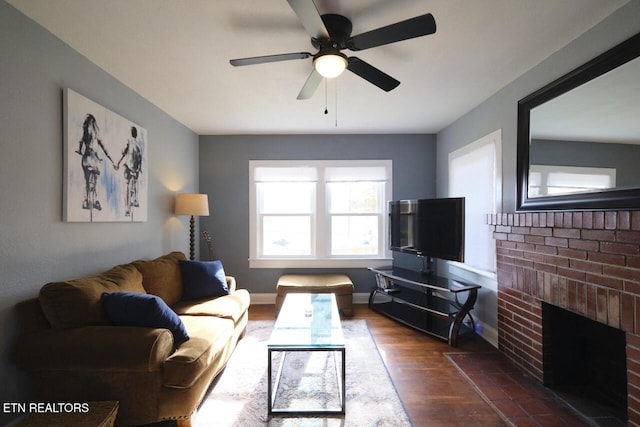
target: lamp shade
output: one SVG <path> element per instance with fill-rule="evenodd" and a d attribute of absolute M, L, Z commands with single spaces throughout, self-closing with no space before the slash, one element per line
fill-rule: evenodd
<path fill-rule="evenodd" d="M 344 71 L 347 66 L 347 58 L 342 54 L 337 52 L 322 55 L 315 58 L 314 65 L 317 72 L 325 78 L 333 78 L 339 76 Z"/>
<path fill-rule="evenodd" d="M 176 215 L 206 216 L 210 215 L 209 214 L 208 196 L 205 194 L 195 194 L 183 193 L 176 195 L 175 210 Z"/>

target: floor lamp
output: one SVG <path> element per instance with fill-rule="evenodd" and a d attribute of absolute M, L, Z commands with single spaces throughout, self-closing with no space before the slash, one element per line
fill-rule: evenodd
<path fill-rule="evenodd" d="M 195 228 L 195 223 L 194 216 L 208 216 L 209 214 L 208 196 L 205 194 L 192 194 L 184 193 L 176 195 L 175 210 L 176 215 L 190 215 L 190 260 L 195 260 L 195 242 L 194 238 Z"/>

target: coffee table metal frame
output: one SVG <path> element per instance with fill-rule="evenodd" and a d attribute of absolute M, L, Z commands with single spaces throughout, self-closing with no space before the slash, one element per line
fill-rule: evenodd
<path fill-rule="evenodd" d="M 345 388 L 346 376 L 346 353 L 343 339 L 341 343 L 321 344 L 302 343 L 298 344 L 294 343 L 267 343 L 268 359 L 268 379 L 267 383 L 268 411 L 269 416 L 276 415 L 297 416 L 340 415 L 344 415 L 346 410 L 346 392 Z M 279 384 L 287 352 L 334 352 L 334 365 L 336 369 L 336 375 L 340 400 L 340 409 L 305 409 L 283 408 L 274 408 L 274 404 L 276 399 Z M 281 352 L 281 359 L 275 379 L 275 383 L 272 384 L 273 374 L 273 353 Z M 288 294 L 278 319 L 286 309 L 288 299 L 292 300 L 302 298 L 306 295 L 311 296 L 324 294 Z M 334 294 L 328 294 L 331 296 L 332 312 L 337 314 L 337 305 Z M 339 367 L 336 359 L 337 353 L 340 353 L 341 362 Z"/>

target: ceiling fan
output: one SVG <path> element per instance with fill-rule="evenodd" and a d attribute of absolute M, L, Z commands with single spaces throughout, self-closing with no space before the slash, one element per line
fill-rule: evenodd
<path fill-rule="evenodd" d="M 346 69 L 366 80 L 385 91 L 391 91 L 399 85 L 399 81 L 359 58 L 354 56 L 348 57 L 340 51 L 345 50 L 358 51 L 436 33 L 436 21 L 430 13 L 356 35 L 351 37 L 352 23 L 348 18 L 338 14 L 320 14 L 312 0 L 287 0 L 311 38 L 311 44 L 319 51 L 315 54 L 308 52 L 299 52 L 235 59 L 229 60 L 232 66 L 241 66 L 308 58 L 313 57 L 314 67 L 296 99 L 307 99 L 312 97 L 323 78 L 337 77 Z"/>

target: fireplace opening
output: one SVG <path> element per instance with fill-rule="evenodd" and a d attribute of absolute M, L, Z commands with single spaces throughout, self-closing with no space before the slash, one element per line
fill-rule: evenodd
<path fill-rule="evenodd" d="M 627 417 L 627 396 L 626 339 L 624 331 L 614 328 L 552 305 L 543 303 L 543 368 L 545 385 L 553 389 L 573 407 L 588 418 L 599 419 L 613 418 L 626 423 Z"/>

